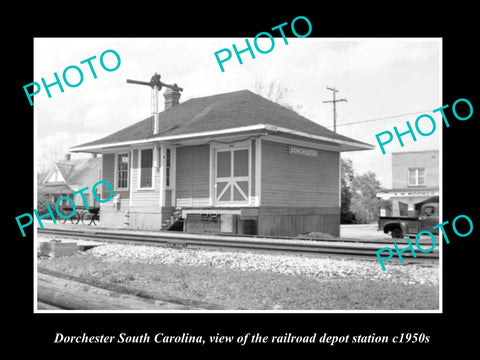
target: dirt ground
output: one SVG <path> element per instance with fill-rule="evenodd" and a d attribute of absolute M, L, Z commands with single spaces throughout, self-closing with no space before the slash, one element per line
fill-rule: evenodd
<path fill-rule="evenodd" d="M 390 235 L 377 230 L 378 226 L 377 222 L 372 224 L 349 224 L 341 225 L 340 234 L 342 238 L 370 239 L 383 239 L 390 240 L 392 239 Z"/>

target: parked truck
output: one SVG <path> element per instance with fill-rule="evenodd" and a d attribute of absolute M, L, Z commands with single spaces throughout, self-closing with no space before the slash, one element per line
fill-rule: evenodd
<path fill-rule="evenodd" d="M 429 231 L 434 234 L 438 234 L 438 229 L 433 229 L 434 226 L 439 224 L 439 206 L 438 202 L 428 202 L 421 205 L 420 211 L 418 217 L 406 217 L 402 216 L 394 217 L 379 217 L 378 224 L 378 230 L 383 230 L 386 234 L 391 233 L 392 238 L 402 238 L 409 235 L 414 235 L 424 230 Z"/>

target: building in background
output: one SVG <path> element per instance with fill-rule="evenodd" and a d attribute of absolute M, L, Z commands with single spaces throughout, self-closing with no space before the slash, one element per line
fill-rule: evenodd
<path fill-rule="evenodd" d="M 85 199 L 90 207 L 98 207 L 99 203 L 95 199 L 91 193 L 92 186 L 101 179 L 102 159 L 95 155 L 89 158 L 75 159 L 70 159 L 70 154 L 66 154 L 65 159 L 54 164 L 50 170 L 38 179 L 37 188 L 38 197 L 42 196 L 48 198 L 47 202 L 54 205 L 58 199 L 62 197 L 72 197 L 76 205 L 81 206 L 85 205 L 80 193 L 72 196 L 73 193 L 88 186 L 88 191 L 83 192 Z M 58 204 L 61 206 L 72 206 L 68 200 L 64 199 Z"/>
<path fill-rule="evenodd" d="M 439 150 L 427 150 L 424 151 L 396 152 L 392 153 L 392 189 L 377 195 L 384 199 L 390 199 L 392 202 L 392 209 L 391 214 L 381 214 L 381 216 L 413 216 L 417 215 L 418 208 L 417 204 L 421 203 L 433 197 L 439 197 L 439 180 L 441 175 L 439 171 Z"/>

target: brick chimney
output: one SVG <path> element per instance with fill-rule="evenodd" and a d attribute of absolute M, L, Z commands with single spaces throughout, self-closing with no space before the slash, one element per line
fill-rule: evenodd
<path fill-rule="evenodd" d="M 165 110 L 166 110 L 174 106 L 179 104 L 179 99 L 181 95 L 182 94 L 178 91 L 167 88 L 164 93 L 165 103 Z"/>

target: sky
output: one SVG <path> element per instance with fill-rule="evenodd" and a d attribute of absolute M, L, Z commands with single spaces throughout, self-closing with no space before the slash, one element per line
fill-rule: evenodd
<path fill-rule="evenodd" d="M 149 117 L 151 113 L 151 89 L 146 86 L 127 84 L 126 79 L 149 81 L 155 72 L 161 75 L 161 80 L 169 85 L 174 83 L 183 88 L 180 103 L 192 98 L 247 89 L 255 92 L 255 82 L 268 84 L 274 81 L 290 90 L 286 101 L 294 107 L 300 106 L 300 114 L 321 125 L 333 130 L 333 114 L 332 103 L 322 103 L 332 99 L 332 93 L 326 87 L 338 88 L 337 99 L 346 98 L 347 102 L 337 102 L 337 132 L 341 134 L 376 146 L 374 150 L 341 153 L 343 158 L 351 159 L 355 173 L 360 175 L 370 171 L 374 172 L 384 188 L 391 188 L 391 152 L 439 149 L 441 145 L 441 115 L 431 111 L 441 106 L 442 42 L 437 38 L 305 38 L 288 37 L 288 46 L 279 36 L 272 51 L 263 55 L 253 48 L 255 59 L 247 52 L 242 54 L 243 64 L 238 63 L 234 53 L 231 59 L 223 64 L 225 71 L 221 71 L 213 53 L 225 48 L 232 50 L 233 43 L 240 50 L 245 48 L 245 38 L 34 38 L 34 81 L 40 83 L 43 77 L 47 84 L 55 82 L 54 73 L 61 79 L 64 69 L 74 64 L 82 70 L 83 80 L 78 87 L 68 87 L 62 82 L 64 89 L 63 94 L 56 85 L 50 87 L 51 99 L 43 88 L 34 98 L 35 148 L 37 171 L 41 171 L 54 156 L 61 157 L 71 147 L 100 138 Z M 392 131 L 395 125 L 400 132 L 407 130 L 407 120 L 414 128 L 415 120 L 422 114 L 431 115 L 436 121 L 436 130 L 430 137 L 416 134 L 417 142 L 406 134 L 403 148 L 396 139 L 385 147 L 387 154 L 383 155 L 374 136 L 383 131 Z M 119 54 L 121 62 L 115 71 L 105 71 L 99 61 L 101 54 L 107 50 L 113 50 Z M 105 67 L 112 68 L 117 64 L 112 53 L 105 53 Z M 75 70 L 68 70 L 67 77 L 72 84 L 80 81 Z M 418 125 L 427 134 L 433 127 L 425 118 Z M 269 38 L 261 38 L 257 45 L 263 50 L 271 46 Z M 80 62 L 95 56 L 91 62 L 98 78 L 93 77 L 88 65 Z M 163 110 L 163 96 L 159 95 L 160 110 Z M 90 156 L 87 154 L 73 154 L 72 158 Z"/>

